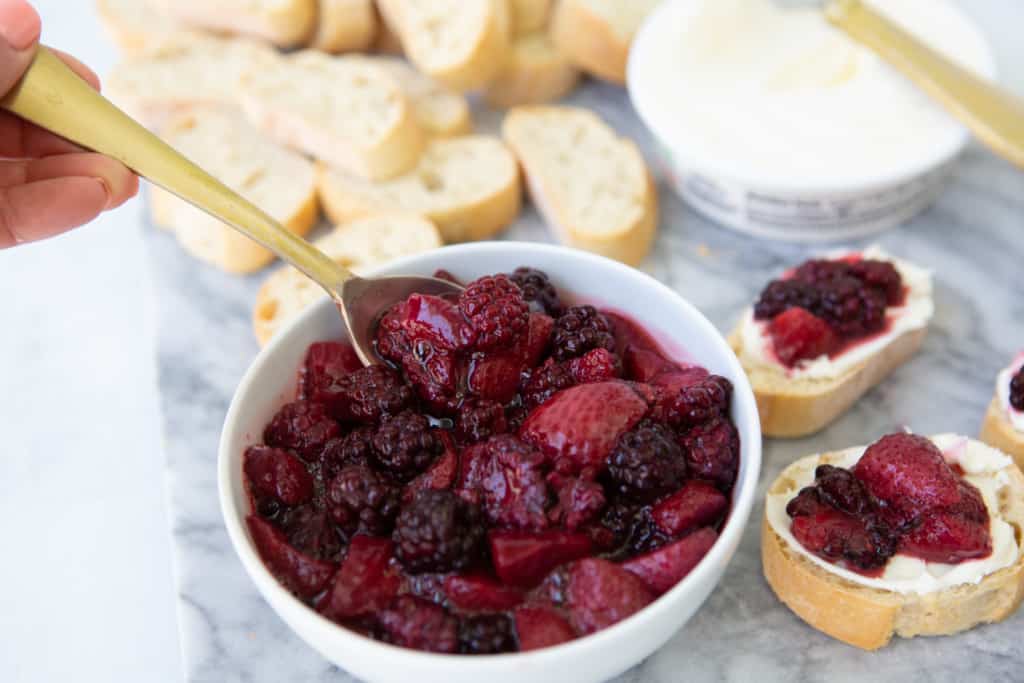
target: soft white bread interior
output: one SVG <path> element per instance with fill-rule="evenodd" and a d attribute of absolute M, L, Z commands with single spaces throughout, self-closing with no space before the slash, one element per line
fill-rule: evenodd
<path fill-rule="evenodd" d="M 580 73 L 555 47 L 547 32 L 540 31 L 515 37 L 505 65 L 493 81 L 488 84 L 484 91 L 485 100 L 494 108 L 507 108 L 520 105 L 545 103 L 560 99 L 572 91 L 579 81 Z"/>
<path fill-rule="evenodd" d="M 168 13 L 184 22 L 197 27 L 216 31 L 249 36 L 268 41 L 281 47 L 293 47 L 304 43 L 313 32 L 317 19 L 317 0 L 162 0 L 164 7 Z"/>
<path fill-rule="evenodd" d="M 313 163 L 302 156 L 269 140 L 246 122 L 240 111 L 199 109 L 171 121 L 161 134 L 167 142 L 222 182 L 262 209 L 295 234 L 304 235 L 316 224 L 318 213 Z M 263 267 L 275 259 L 271 252 L 230 227 L 162 189 L 153 187 L 151 209 L 154 222 L 172 230 L 184 248 L 198 258 L 229 272 L 250 272 Z"/>
<path fill-rule="evenodd" d="M 1018 431 L 1010 421 L 998 398 L 993 398 L 989 405 L 984 418 L 980 436 L 982 441 L 1004 452 L 1013 457 L 1018 467 L 1024 468 L 1024 433 Z"/>
<path fill-rule="evenodd" d="M 331 53 L 362 51 L 369 49 L 377 38 L 378 26 L 378 16 L 373 0 L 318 0 L 318 13 L 316 25 L 309 42 L 309 47 Z"/>
<path fill-rule="evenodd" d="M 532 199 L 560 240 L 567 245 L 587 250 L 634 265 L 640 263 L 649 251 L 655 236 L 658 214 L 657 194 L 652 178 L 638 149 L 632 141 L 620 137 L 592 111 L 573 107 L 517 107 L 508 112 L 502 127 L 503 135 L 523 166 Z"/>
<path fill-rule="evenodd" d="M 648 14 L 662 0 L 559 0 L 552 19 L 552 33 L 559 50 L 583 70 L 597 77 L 617 83 L 625 83 L 628 56 L 634 35 Z"/>
<path fill-rule="evenodd" d="M 436 224 L 446 242 L 470 241 L 489 238 L 505 228 L 518 216 L 521 206 L 521 189 L 517 164 L 509 149 L 496 137 L 475 135 L 431 140 L 416 168 L 394 179 L 378 182 L 367 181 L 322 164 L 318 168 L 318 188 L 325 211 L 333 222 L 342 223 L 369 214 L 392 210 L 399 210 L 425 216 Z"/>
<path fill-rule="evenodd" d="M 424 136 L 409 100 L 396 81 L 387 72 L 362 56 L 331 56 L 307 49 L 284 58 L 276 68 L 250 70 L 243 79 L 243 107 L 254 125 L 276 141 L 328 162 L 362 178 L 378 180 L 394 177 L 415 166 L 423 148 Z"/>
<path fill-rule="evenodd" d="M 411 103 L 416 119 L 428 136 L 448 137 L 470 133 L 473 124 L 469 105 L 465 96 L 450 90 L 427 76 L 423 75 L 402 58 L 390 56 L 368 56 L 363 58 L 383 69 L 394 79 Z"/>
<path fill-rule="evenodd" d="M 159 0 L 96 0 L 95 4 L 98 16 L 105 30 L 121 51 L 126 54 L 135 54 L 143 51 L 148 47 L 172 34 L 184 31 L 185 27 L 166 14 Z"/>

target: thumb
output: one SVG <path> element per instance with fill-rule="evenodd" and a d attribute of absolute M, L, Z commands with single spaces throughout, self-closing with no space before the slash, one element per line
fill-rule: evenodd
<path fill-rule="evenodd" d="M 0 96 L 7 93 L 21 77 L 33 58 L 41 30 L 41 20 L 35 9 L 24 0 L 0 0 Z"/>

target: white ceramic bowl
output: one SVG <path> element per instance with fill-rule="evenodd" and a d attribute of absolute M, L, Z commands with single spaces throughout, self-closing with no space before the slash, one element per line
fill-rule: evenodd
<path fill-rule="evenodd" d="M 611 260 L 575 250 L 539 244 L 494 242 L 453 246 L 399 261 L 379 270 L 380 274 L 431 274 L 440 267 L 465 280 L 528 265 L 547 271 L 559 288 L 606 307 L 624 311 L 657 336 L 671 354 L 684 347 L 693 360 L 730 379 L 736 388 L 731 412 L 741 438 L 741 463 L 730 515 L 716 544 L 689 576 L 646 609 L 615 626 L 563 645 L 529 653 L 477 657 L 429 654 L 387 645 L 358 635 L 323 618 L 282 588 L 261 562 L 243 521 L 250 508 L 243 489 L 241 459 L 245 447 L 259 440 L 264 425 L 294 394 L 296 372 L 309 345 L 315 341 L 342 338 L 345 330 L 333 305 L 326 298 L 281 332 L 256 358 L 238 387 L 227 414 L 219 451 L 219 489 L 224 522 L 243 566 L 267 602 L 300 637 L 330 661 L 364 680 L 409 683 L 503 683 L 517 681 L 552 681 L 581 683 L 607 679 L 633 666 L 665 643 L 695 612 L 716 585 L 738 545 L 752 507 L 761 464 L 760 425 L 751 388 L 727 342 L 700 312 L 671 290 L 646 275 Z"/>
<path fill-rule="evenodd" d="M 755 167 L 742 158 L 711 154 L 699 143 L 698 132 L 679 124 L 671 108 L 664 105 L 664 92 L 669 85 L 664 82 L 665 40 L 676 40 L 666 32 L 679 31 L 695 14 L 698 0 L 667 0 L 651 13 L 633 40 L 628 67 L 628 89 L 633 106 L 656 139 L 658 153 L 667 177 L 678 195 L 698 212 L 723 225 L 754 236 L 797 242 L 837 241 L 870 235 L 903 223 L 932 204 L 951 175 L 953 164 L 971 138 L 966 128 L 950 120 L 924 155 L 901 156 L 900 163 L 882 167 L 873 172 L 826 178 L 811 176 L 785 179 Z M 956 6 L 942 7 L 976 38 L 979 54 L 977 67 L 988 79 L 995 79 L 995 59 L 983 35 Z"/>

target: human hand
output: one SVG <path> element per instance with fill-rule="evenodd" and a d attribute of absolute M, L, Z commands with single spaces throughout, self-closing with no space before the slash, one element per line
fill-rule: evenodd
<path fill-rule="evenodd" d="M 118 207 L 138 192 L 138 178 L 121 163 L 104 155 L 88 152 L 5 111 L 0 111 L 0 249 L 53 236 L 88 222 L 105 210 Z M 0 95 L 6 94 L 19 80 L 34 56 L 41 29 L 39 14 L 24 0 L 0 0 Z M 71 56 L 54 51 L 80 76 L 98 90 L 100 81 L 91 70 Z"/>

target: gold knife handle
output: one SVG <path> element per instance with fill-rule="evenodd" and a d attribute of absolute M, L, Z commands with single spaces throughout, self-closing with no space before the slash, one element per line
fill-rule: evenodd
<path fill-rule="evenodd" d="M 948 109 L 994 152 L 1024 169 L 1024 102 L 954 63 L 866 5 L 860 0 L 834 0 L 826 6 L 826 15 L 829 21 L 872 49 Z"/>
<path fill-rule="evenodd" d="M 349 271 L 285 228 L 267 214 L 194 164 L 94 90 L 50 50 L 40 45 L 32 63 L 17 86 L 0 101 L 0 106 L 33 123 L 86 148 L 119 160 L 134 172 L 191 203 L 263 245 L 328 289 L 335 289 L 351 276 Z"/>

